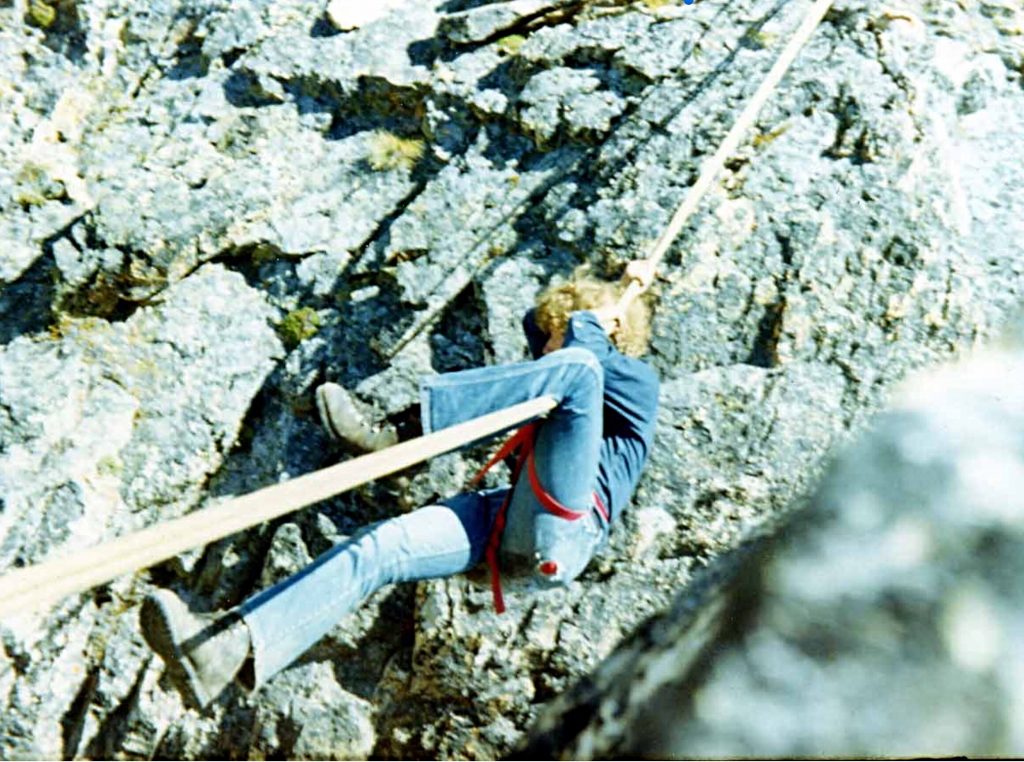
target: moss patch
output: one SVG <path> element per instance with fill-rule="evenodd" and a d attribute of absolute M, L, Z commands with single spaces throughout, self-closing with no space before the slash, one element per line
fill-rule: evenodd
<path fill-rule="evenodd" d="M 290 349 L 295 347 L 302 341 L 316 335 L 322 324 L 321 318 L 317 311 L 309 307 L 304 307 L 292 311 L 285 316 L 277 327 L 278 334 L 285 346 Z"/>
<path fill-rule="evenodd" d="M 790 127 L 790 124 L 784 124 L 766 133 L 760 133 L 754 136 L 752 142 L 754 146 L 759 148 L 770 144 L 775 140 L 787 132 Z"/>
<path fill-rule="evenodd" d="M 513 56 L 518 54 L 526 39 L 523 35 L 513 34 L 501 38 L 497 41 L 496 46 L 499 51 L 509 56 Z"/>
<path fill-rule="evenodd" d="M 425 145 L 423 140 L 412 138 L 403 138 L 386 131 L 375 131 L 370 139 L 367 161 L 371 168 L 378 171 L 387 171 L 397 169 L 412 169 L 422 156 L 424 152 Z"/>
<path fill-rule="evenodd" d="M 48 29 L 53 25 L 57 18 L 57 10 L 53 5 L 42 0 L 31 0 L 26 15 L 26 21 L 32 25 L 44 29 Z"/>

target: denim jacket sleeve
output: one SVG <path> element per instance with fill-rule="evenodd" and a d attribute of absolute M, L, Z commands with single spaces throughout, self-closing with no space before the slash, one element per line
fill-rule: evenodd
<path fill-rule="evenodd" d="M 563 348 L 576 347 L 588 349 L 594 354 L 603 365 L 609 360 L 610 355 L 618 353 L 594 313 L 589 311 L 571 312 L 567 325 L 563 344 Z"/>

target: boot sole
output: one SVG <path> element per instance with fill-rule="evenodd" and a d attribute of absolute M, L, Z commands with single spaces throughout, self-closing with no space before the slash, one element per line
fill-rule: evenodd
<path fill-rule="evenodd" d="M 198 678 L 179 645 L 180 640 L 176 635 L 172 613 L 167 609 L 168 604 L 163 591 L 158 591 L 144 599 L 140 613 L 140 623 L 143 636 L 150 648 L 163 659 L 172 682 L 179 691 L 199 709 L 205 708 L 210 702 L 209 697 L 204 697 L 197 688 Z"/>
<path fill-rule="evenodd" d="M 334 440 L 340 441 L 343 439 L 335 428 L 328 411 L 327 402 L 324 395 L 324 388 L 321 386 L 316 389 L 315 396 L 319 416 L 323 426 Z"/>

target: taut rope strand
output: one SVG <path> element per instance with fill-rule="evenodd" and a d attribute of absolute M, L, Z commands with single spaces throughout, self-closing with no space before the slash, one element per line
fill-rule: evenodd
<path fill-rule="evenodd" d="M 189 549 L 202 546 L 384 476 L 484 437 L 489 436 L 550 412 L 558 404 L 552 397 L 540 397 L 418 438 L 280 483 L 124 536 L 66 557 L 44 562 L 0 576 L 0 617 L 45 606 L 63 597 L 107 582 L 123 574 L 154 565 Z"/>
<path fill-rule="evenodd" d="M 748 130 L 772 92 L 777 86 L 799 52 L 818 26 L 832 5 L 834 0 L 818 0 L 807 14 L 802 23 L 714 154 L 703 163 L 698 178 L 672 217 L 668 225 L 653 245 L 647 257 L 657 267 L 689 218 L 693 214 L 728 159 L 738 148 L 744 133 Z M 637 281 L 632 281 L 620 298 L 618 306 L 620 313 L 624 312 L 631 302 L 643 292 Z"/>

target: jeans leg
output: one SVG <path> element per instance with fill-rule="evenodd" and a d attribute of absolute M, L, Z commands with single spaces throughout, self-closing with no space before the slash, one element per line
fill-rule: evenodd
<path fill-rule="evenodd" d="M 255 681 L 257 687 L 302 654 L 366 598 L 385 584 L 447 576 L 462 572 L 477 564 L 483 556 L 494 516 L 507 489 L 460 494 L 440 505 L 427 506 L 407 514 L 371 525 L 326 552 L 301 571 L 244 601 L 239 610 L 252 635 Z"/>
<path fill-rule="evenodd" d="M 556 399 L 558 406 L 545 421 L 538 438 L 539 453 L 552 453 L 537 460 L 538 476 L 549 492 L 561 503 L 577 510 L 587 510 L 596 480 L 599 450 L 603 429 L 603 368 L 591 351 L 580 348 L 568 348 L 551 353 L 536 361 L 484 367 L 426 378 L 421 385 L 421 405 L 424 431 L 428 433 L 541 396 L 550 395 Z"/>
<path fill-rule="evenodd" d="M 422 409 L 425 431 L 445 427 L 542 395 L 551 395 L 560 403 L 539 428 L 534 453 L 537 475 L 542 487 L 563 506 L 589 514 L 572 522 L 548 512 L 536 499 L 525 470 L 515 488 L 502 541 L 502 573 L 528 577 L 542 587 L 567 584 L 583 570 L 604 537 L 604 526 L 593 513 L 592 495 L 596 482 L 603 428 L 603 371 L 594 354 L 582 348 L 568 348 L 551 353 L 536 361 L 475 369 L 428 378 L 422 383 Z M 538 569 L 542 561 L 555 561 L 557 572 L 541 573 Z"/>
<path fill-rule="evenodd" d="M 515 488 L 509 509 L 504 547 L 512 567 L 527 570 L 536 587 L 547 588 L 569 584 L 582 572 L 607 536 L 607 529 L 593 505 L 593 486 L 587 491 L 585 506 L 572 506 L 586 514 L 581 518 L 569 520 L 550 512 L 539 503 L 525 471 Z M 568 426 L 552 425 L 557 421 L 549 421 L 542 426 L 537 438 L 534 455 L 539 481 L 544 490 L 566 505 L 557 495 L 557 485 L 572 480 L 567 476 L 578 466 L 566 453 L 581 453 L 590 442 L 586 441 L 587 432 Z M 540 564 L 554 561 L 555 567 L 541 573 Z M 582 443 L 572 443 L 577 438 L 585 439 Z"/>

